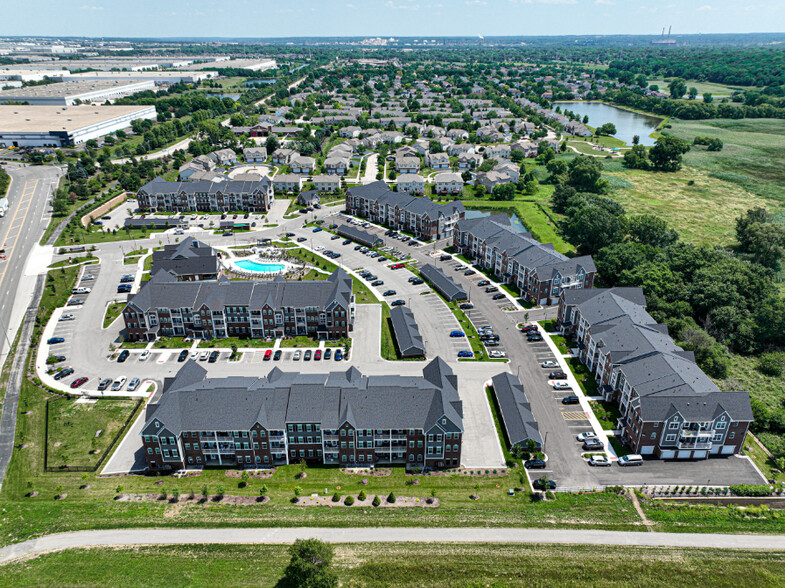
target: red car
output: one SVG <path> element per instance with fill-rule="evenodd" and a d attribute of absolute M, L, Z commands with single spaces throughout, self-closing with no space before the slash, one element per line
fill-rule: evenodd
<path fill-rule="evenodd" d="M 392 265 L 391 264 L 391 269 L 396 270 L 405 267 L 405 264 L 401 263 L 396 263 Z"/>
<path fill-rule="evenodd" d="M 88 381 L 88 377 L 80 377 L 73 381 L 70 386 L 73 390 L 74 389 L 78 388 Z"/>
<path fill-rule="evenodd" d="M 314 360 L 316 361 L 321 360 L 322 356 L 322 354 L 321 350 L 316 350 L 314 356 Z"/>
<path fill-rule="evenodd" d="M 272 350 L 269 349 L 265 352 L 264 357 L 264 361 L 269 361 L 272 357 Z"/>

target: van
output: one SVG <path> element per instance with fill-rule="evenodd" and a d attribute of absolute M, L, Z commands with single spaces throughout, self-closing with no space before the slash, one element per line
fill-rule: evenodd
<path fill-rule="evenodd" d="M 643 464 L 643 459 L 641 455 L 635 454 L 628 454 L 630 455 L 623 456 L 618 459 L 619 466 L 635 466 Z"/>
<path fill-rule="evenodd" d="M 72 290 L 72 294 L 86 294 L 91 292 L 91 289 L 87 287 L 77 287 Z"/>

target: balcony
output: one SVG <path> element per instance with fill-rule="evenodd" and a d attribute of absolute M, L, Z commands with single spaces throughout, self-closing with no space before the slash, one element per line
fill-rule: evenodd
<path fill-rule="evenodd" d="M 712 442 L 708 441 L 688 440 L 689 441 L 681 440 L 677 444 L 677 449 L 688 450 L 708 450 L 712 448 Z"/>

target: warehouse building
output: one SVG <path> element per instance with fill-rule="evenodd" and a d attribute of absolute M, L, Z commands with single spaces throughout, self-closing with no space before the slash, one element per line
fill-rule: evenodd
<path fill-rule="evenodd" d="M 132 120 L 156 118 L 155 106 L 134 105 L 124 106 L 101 106 L 81 105 L 77 106 L 15 105 L 0 105 L 0 146 L 11 147 L 59 147 L 77 145 L 131 126 Z"/>
<path fill-rule="evenodd" d="M 194 83 L 217 77 L 217 72 L 209 71 L 179 71 L 95 71 L 75 73 L 66 72 L 49 76 L 62 81 L 111 80 L 124 81 L 148 80 L 153 82 L 157 85 L 162 85 L 178 83 Z"/>
<path fill-rule="evenodd" d="M 62 82 L 38 86 L 33 86 L 0 91 L 0 103 L 26 103 L 32 105 L 52 105 L 69 106 L 78 103 L 102 102 L 115 99 L 138 92 L 155 89 L 155 83 L 151 80 L 134 80 L 130 81 L 108 80 L 90 80 L 88 81 L 76 81 Z"/>

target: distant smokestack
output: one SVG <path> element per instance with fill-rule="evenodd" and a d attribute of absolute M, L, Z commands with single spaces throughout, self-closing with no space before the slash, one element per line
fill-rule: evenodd
<path fill-rule="evenodd" d="M 672 24 L 670 27 L 669 25 L 668 34 L 668 39 L 670 38 L 671 34 Z"/>

